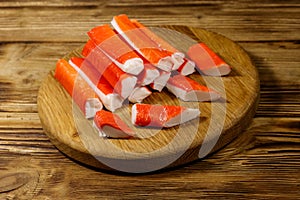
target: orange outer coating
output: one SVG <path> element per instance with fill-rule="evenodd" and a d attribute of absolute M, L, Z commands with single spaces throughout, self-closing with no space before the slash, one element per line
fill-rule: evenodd
<path fill-rule="evenodd" d="M 198 90 L 206 92 L 212 91 L 210 89 L 205 86 L 201 85 L 197 82 L 193 80 L 188 77 L 179 74 L 172 77 L 168 80 L 168 83 L 184 90 L 188 92 L 191 91 Z"/>
<path fill-rule="evenodd" d="M 70 95 L 85 115 L 85 111 L 86 101 L 90 98 L 97 98 L 97 96 L 93 90 L 89 86 L 78 74 L 76 70 L 65 60 L 63 59 L 59 59 L 56 65 L 55 75 L 54 76 L 66 90 Z"/>
<path fill-rule="evenodd" d="M 134 133 L 132 129 L 128 127 L 126 123 L 122 121 L 122 120 L 118 115 L 108 111 L 102 110 L 101 110 L 97 112 L 94 118 L 94 122 L 96 126 L 100 129 L 101 129 L 105 126 L 109 126 L 115 129 L 120 130 L 127 134 L 128 134 L 129 137 L 134 135 Z"/>
<path fill-rule="evenodd" d="M 93 45 L 98 45 L 98 48 L 100 48 L 103 50 L 110 56 L 114 59 L 123 64 L 128 60 L 131 59 L 136 58 L 140 58 L 137 53 L 120 38 L 109 25 L 105 24 L 105 25 L 95 27 L 88 32 L 88 34 L 91 39 L 95 44 Z"/>
<path fill-rule="evenodd" d="M 164 127 L 167 122 L 171 119 L 178 115 L 180 115 L 186 108 L 181 106 L 163 105 L 140 104 L 136 104 L 136 114 L 135 125 L 142 126 L 160 127 Z"/>
<path fill-rule="evenodd" d="M 96 45 L 92 40 L 88 40 L 84 47 L 83 46 L 82 54 L 85 58 L 86 57 L 92 52 L 95 47 L 96 49 Z"/>
<path fill-rule="evenodd" d="M 116 65 L 100 50 L 96 48 L 88 41 L 88 42 L 85 46 L 83 51 L 87 53 L 88 51 L 89 53 L 86 57 L 86 61 L 87 61 L 92 64 L 95 68 L 110 84 L 114 89 L 115 93 L 122 94 L 123 87 L 127 87 L 126 86 L 122 84 L 122 80 L 129 77 L 133 77 L 130 75 L 124 72 Z"/>
<path fill-rule="evenodd" d="M 227 65 L 223 59 L 221 58 L 209 48 L 206 44 L 202 43 L 198 43 L 190 47 L 187 53 L 191 60 L 193 60 L 196 64 L 197 67 L 201 70 L 205 70 L 210 68 L 219 67 L 222 65 Z"/>
<path fill-rule="evenodd" d="M 70 60 L 83 71 L 92 82 L 92 83 L 96 85 L 99 90 L 106 95 L 109 94 L 113 93 L 114 90 L 106 79 L 89 63 L 83 58 L 75 57 L 70 58 Z"/>
<path fill-rule="evenodd" d="M 114 19 L 120 28 L 129 39 L 130 39 L 143 55 L 147 61 L 148 60 L 151 64 L 157 64 L 161 59 L 170 55 L 168 52 L 164 51 L 161 50 L 154 41 L 153 41 L 137 28 L 130 20 L 127 16 L 123 14 L 124 15 L 119 15 L 114 17 Z"/>

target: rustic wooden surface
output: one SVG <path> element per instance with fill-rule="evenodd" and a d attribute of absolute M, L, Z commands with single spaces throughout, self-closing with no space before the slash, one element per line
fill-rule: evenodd
<path fill-rule="evenodd" d="M 163 199 L 204 198 L 215 199 L 219 198 L 268 199 L 296 199 L 300 197 L 300 140 L 299 136 L 300 112 L 300 80 L 299 59 L 300 39 L 300 5 L 297 0 L 281 1 L 246 1 L 181 1 L 175 2 L 146 0 L 139 3 L 135 0 L 123 1 L 98 1 L 68 0 L 56 1 L 24 0 L 16 1 L 0 2 L 0 145 L 0 199 L 118 199 L 149 199 L 158 198 Z M 180 168 L 153 174 L 137 176 L 128 176 L 121 174 L 111 174 L 86 167 L 67 158 L 52 145 L 43 131 L 38 117 L 36 101 L 38 88 L 57 59 L 73 49 L 83 44 L 86 38 L 85 33 L 89 28 L 102 23 L 107 23 L 114 14 L 125 13 L 140 20 L 147 25 L 186 25 L 199 27 L 218 32 L 239 43 L 251 56 L 258 69 L 261 82 L 261 99 L 257 113 L 248 129 L 233 142 L 207 159 Z"/>

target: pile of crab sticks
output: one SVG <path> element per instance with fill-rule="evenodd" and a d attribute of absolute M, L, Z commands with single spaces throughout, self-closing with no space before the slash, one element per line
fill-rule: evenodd
<path fill-rule="evenodd" d="M 83 48 L 81 57 L 72 57 L 67 61 L 63 59 L 58 60 L 54 76 L 71 96 L 86 117 L 94 120 L 94 125 L 99 132 L 100 136 L 112 138 L 129 138 L 137 136 L 134 132 L 114 111 L 122 106 L 125 99 L 134 104 L 131 111 L 131 121 L 135 126 L 164 128 L 177 125 L 199 117 L 200 110 L 181 106 L 144 104 L 140 103 L 154 91 L 160 92 L 166 87 L 168 91 L 183 101 L 215 101 L 221 97 L 219 93 L 207 87 L 188 77 L 197 70 L 203 74 L 210 76 L 221 76 L 229 74 L 232 68 L 227 64 L 204 43 L 193 44 L 187 52 L 188 57 L 135 19 L 129 19 L 125 14 L 113 17 L 111 26 L 107 24 L 95 27 L 88 32 L 89 39 Z"/>

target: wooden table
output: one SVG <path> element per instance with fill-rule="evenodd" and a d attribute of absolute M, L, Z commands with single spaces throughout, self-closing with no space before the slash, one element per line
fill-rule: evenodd
<path fill-rule="evenodd" d="M 221 1 L 163 1 L 145 0 L 140 3 L 136 0 L 124 1 L 64 0 L 60 1 L 52 0 L 45 2 L 39 0 L 1 1 L 0 6 L 0 164 L 0 199 L 118 199 L 159 199 L 240 198 L 250 199 L 264 198 L 271 199 L 284 198 L 295 199 L 300 197 L 300 80 L 300 56 L 300 5 L 299 1 Z M 57 59 L 63 56 L 71 50 L 83 44 L 86 39 L 85 33 L 93 26 L 109 22 L 112 16 L 125 13 L 140 20 L 147 25 L 187 25 L 204 28 L 221 34 L 237 42 L 249 53 L 258 69 L 261 82 L 261 98 L 257 113 L 249 127 L 239 137 L 224 148 L 208 158 L 182 167 L 162 172 L 136 176 L 109 173 L 89 168 L 69 159 L 55 148 L 44 133 L 38 116 L 36 102 L 37 92 L 42 81 L 53 67 Z"/>

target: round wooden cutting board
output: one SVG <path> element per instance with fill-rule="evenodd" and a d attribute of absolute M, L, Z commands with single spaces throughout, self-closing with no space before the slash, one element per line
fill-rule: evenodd
<path fill-rule="evenodd" d="M 222 57 L 232 68 L 231 74 L 223 77 L 217 77 L 201 76 L 197 71 L 189 77 L 219 92 L 223 96 L 220 100 L 213 102 L 182 102 L 165 89 L 161 93 L 155 92 L 149 97 L 145 99 L 144 103 L 168 105 L 180 105 L 200 109 L 201 113 L 199 118 L 175 127 L 163 129 L 133 127 L 130 122 L 130 113 L 131 103 L 126 104 L 115 112 L 137 133 L 137 138 L 129 139 L 110 139 L 100 137 L 91 120 L 85 119 L 80 110 L 74 105 L 70 96 L 54 78 L 52 70 L 41 85 L 38 96 L 38 112 L 45 132 L 56 147 L 70 157 L 85 164 L 98 168 L 103 169 L 133 173 L 143 173 L 181 165 L 202 158 L 219 149 L 232 140 L 249 124 L 256 111 L 259 99 L 259 79 L 257 71 L 246 52 L 237 44 L 221 35 L 201 29 L 182 26 L 159 27 L 153 30 L 180 50 L 186 52 L 189 46 L 198 42 L 204 42 L 214 51 Z M 75 55 L 80 55 L 80 49 L 70 53 L 66 58 Z"/>

